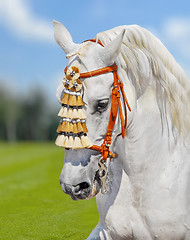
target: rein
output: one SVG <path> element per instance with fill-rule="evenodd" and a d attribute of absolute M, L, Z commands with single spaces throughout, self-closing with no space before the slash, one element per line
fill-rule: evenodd
<path fill-rule="evenodd" d="M 101 146 L 93 145 L 89 149 L 95 150 L 101 152 L 101 157 L 103 161 L 106 161 L 108 157 L 109 158 L 111 159 L 115 157 L 115 154 L 110 151 L 109 149 L 111 145 L 113 128 L 115 124 L 118 113 L 119 112 L 120 119 L 121 123 L 121 128 L 122 132 L 121 133 L 123 139 L 125 136 L 125 130 L 127 123 L 127 107 L 130 112 L 131 110 L 128 101 L 125 94 L 123 86 L 123 82 L 121 81 L 117 71 L 118 71 L 117 65 L 115 63 L 114 65 L 107 67 L 84 73 L 80 73 L 80 78 L 87 78 L 100 75 L 111 72 L 113 73 L 114 81 L 114 85 L 112 91 L 112 98 L 110 114 L 109 119 L 108 126 L 105 138 Z M 124 106 L 125 118 L 123 115 L 122 111 L 121 98 L 121 94 L 122 96 Z"/>

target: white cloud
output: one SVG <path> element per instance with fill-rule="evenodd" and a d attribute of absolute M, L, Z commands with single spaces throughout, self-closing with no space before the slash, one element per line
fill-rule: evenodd
<path fill-rule="evenodd" d="M 162 26 L 161 33 L 162 38 L 166 44 L 172 51 L 173 54 L 177 61 L 184 69 L 188 77 L 190 78 L 190 72 L 189 68 L 190 62 L 190 18 L 180 17 L 171 17 L 166 20 Z"/>
<path fill-rule="evenodd" d="M 163 27 L 163 33 L 165 37 L 171 45 L 175 46 L 184 56 L 190 58 L 190 18 L 183 18 L 178 17 L 174 18 L 171 18 L 166 21 Z"/>
<path fill-rule="evenodd" d="M 51 41 L 53 38 L 53 28 L 51 22 L 38 18 L 32 14 L 30 7 L 27 5 L 26 0 L 0 0 L 0 24 L 6 25 L 12 32 L 17 35 L 24 38 L 34 39 L 36 40 Z"/>

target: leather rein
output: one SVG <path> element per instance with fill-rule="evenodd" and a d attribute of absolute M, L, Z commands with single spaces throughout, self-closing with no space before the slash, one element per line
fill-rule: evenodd
<path fill-rule="evenodd" d="M 114 81 L 114 85 L 112 90 L 112 94 L 111 107 L 110 113 L 107 130 L 106 135 L 103 142 L 100 146 L 96 145 L 92 145 L 89 149 L 95 150 L 101 152 L 101 159 L 106 162 L 107 158 L 111 159 L 115 157 L 114 153 L 110 151 L 110 145 L 111 147 L 113 129 L 117 118 L 117 115 L 119 115 L 121 123 L 121 134 L 123 139 L 125 136 L 125 130 L 127 123 L 127 107 L 130 112 L 131 110 L 126 95 L 125 95 L 123 83 L 120 78 L 118 74 L 118 68 L 116 64 L 112 64 L 114 65 L 92 71 L 83 73 L 80 73 L 80 78 L 88 78 L 104 74 L 111 72 L 113 73 Z M 122 110 L 121 95 L 122 97 L 124 108 L 124 117 L 123 114 Z M 104 47 L 102 43 L 99 40 L 97 43 Z M 89 41 L 96 42 L 96 39 L 92 39 L 90 40 L 86 40 Z M 67 68 L 68 67 L 66 67 L 65 72 Z"/>

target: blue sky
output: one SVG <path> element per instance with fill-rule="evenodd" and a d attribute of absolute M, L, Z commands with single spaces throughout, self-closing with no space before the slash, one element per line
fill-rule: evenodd
<path fill-rule="evenodd" d="M 184 69 L 190 78 L 190 0 L 173 1 L 168 0 L 153 1 L 146 0 L 142 1 L 138 0 L 134 1 L 130 0 L 98 0 L 94 1 L 88 0 L 83 0 L 79 1 L 75 0 L 51 0 L 0 0 L 0 82 L 20 95 L 28 94 L 31 89 L 36 87 L 44 89 L 51 98 L 56 101 L 55 96 L 56 87 L 61 82 L 64 68 L 67 63 L 64 53 L 55 42 L 53 38 L 53 29 L 52 20 L 54 19 L 63 23 L 70 32 L 75 42 L 79 43 L 86 39 L 93 38 L 97 33 L 120 25 L 137 24 L 150 30 L 164 43 Z"/>

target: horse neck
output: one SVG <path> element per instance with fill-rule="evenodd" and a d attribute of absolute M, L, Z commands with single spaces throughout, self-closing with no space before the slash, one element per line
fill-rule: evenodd
<path fill-rule="evenodd" d="M 120 138 L 117 142 L 116 147 L 119 151 L 120 160 L 123 162 L 124 169 L 128 176 L 136 178 L 136 176 L 142 177 L 149 171 L 157 171 L 160 167 L 164 166 L 165 162 L 167 161 L 168 155 L 176 146 L 175 139 L 172 135 L 172 124 L 170 122 L 162 121 L 156 98 L 155 91 L 151 88 L 147 88 L 143 95 L 137 100 L 137 108 L 134 115 L 133 119 L 127 130 L 127 134 L 124 141 Z M 168 135 L 171 134 L 170 138 Z"/>

